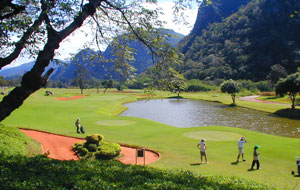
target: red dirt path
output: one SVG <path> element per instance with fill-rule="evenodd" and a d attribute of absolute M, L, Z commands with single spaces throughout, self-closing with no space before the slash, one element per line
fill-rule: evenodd
<path fill-rule="evenodd" d="M 254 95 L 252 96 L 239 97 L 240 100 L 247 101 L 256 102 L 263 103 L 274 104 L 278 104 L 287 105 L 289 104 L 279 103 L 268 101 L 266 101 L 257 99 L 255 99 L 259 97 L 258 95 Z"/>
<path fill-rule="evenodd" d="M 69 100 L 73 100 L 78 99 L 89 95 L 81 95 L 79 96 L 73 96 L 70 98 L 60 97 L 56 97 L 57 100 L 63 100 L 61 101 Z"/>
<path fill-rule="evenodd" d="M 80 159 L 74 154 L 75 153 L 71 150 L 73 145 L 77 142 L 83 142 L 84 140 L 80 138 L 69 137 L 60 135 L 53 134 L 45 132 L 23 129 L 19 129 L 28 136 L 34 139 L 40 143 L 42 147 L 42 154 L 49 152 L 48 158 L 51 158 L 61 160 L 76 160 Z M 136 164 L 136 149 L 131 147 L 121 146 L 122 150 L 121 153 L 124 157 L 118 158 L 119 161 L 125 164 Z M 157 161 L 159 158 L 159 154 L 155 152 L 150 150 L 145 150 L 145 163 L 148 164 Z M 140 165 L 144 164 L 144 158 L 137 158 L 137 164 Z"/>

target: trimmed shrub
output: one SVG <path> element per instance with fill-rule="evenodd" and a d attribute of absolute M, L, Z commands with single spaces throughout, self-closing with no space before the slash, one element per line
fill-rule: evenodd
<path fill-rule="evenodd" d="M 87 155 L 89 151 L 88 150 L 88 149 L 81 147 L 83 148 L 77 150 L 79 151 L 75 152 L 80 156 L 82 157 Z"/>
<path fill-rule="evenodd" d="M 95 144 L 89 144 L 88 143 L 87 148 L 90 152 L 96 152 L 97 150 L 97 145 Z"/>
<path fill-rule="evenodd" d="M 94 134 L 86 137 L 85 136 L 86 142 L 82 143 L 75 143 L 73 146 L 73 151 L 75 151 L 77 155 L 81 157 L 90 158 L 103 159 L 107 160 L 112 159 L 118 156 L 119 156 L 120 152 L 121 152 L 121 148 L 119 144 L 110 142 L 103 141 L 104 137 L 102 135 L 98 134 Z"/>
<path fill-rule="evenodd" d="M 95 135 L 91 135 L 86 137 L 85 138 L 87 142 L 87 144 L 95 144 L 99 145 L 100 141 L 104 138 L 102 135 L 98 134 L 93 134 Z"/>
<path fill-rule="evenodd" d="M 100 146 L 99 145 L 98 150 L 95 154 L 95 157 L 98 159 L 111 159 L 116 157 L 120 154 L 121 150 L 121 148 L 119 144 L 111 142 L 105 142 Z"/>

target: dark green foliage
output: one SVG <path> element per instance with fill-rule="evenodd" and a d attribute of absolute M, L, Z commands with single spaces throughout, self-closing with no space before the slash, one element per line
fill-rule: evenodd
<path fill-rule="evenodd" d="M 117 85 L 116 83 L 116 87 L 118 91 L 123 91 L 124 90 L 126 86 L 122 84 L 118 83 Z"/>
<path fill-rule="evenodd" d="M 239 83 L 241 88 L 245 89 L 249 91 L 252 91 L 253 92 L 257 90 L 256 85 L 250 80 L 240 80 Z"/>
<path fill-rule="evenodd" d="M 85 136 L 86 142 L 82 143 L 76 143 L 73 145 L 73 149 L 76 153 L 78 155 L 81 157 L 93 158 L 100 159 L 108 159 L 106 160 L 112 159 L 120 155 L 121 149 L 120 145 L 116 143 L 104 141 L 104 137 L 102 135 L 98 134 L 94 134 L 86 137 Z"/>
<path fill-rule="evenodd" d="M 232 94 L 231 95 L 233 101 L 233 104 L 235 104 L 235 100 L 236 92 L 237 94 L 240 90 L 240 85 L 231 79 L 230 80 L 224 81 L 221 85 L 221 91 L 224 93 Z"/>
<path fill-rule="evenodd" d="M 193 29 L 190 34 L 183 39 L 179 44 L 179 48 L 183 53 L 187 52 L 190 46 L 194 41 L 197 36 L 201 36 L 203 30 L 207 28 L 210 24 L 217 22 L 221 22 L 223 18 L 225 18 L 229 16 L 233 13 L 237 11 L 242 5 L 246 5 L 247 3 L 251 1 L 252 0 L 211 0 L 211 3 L 206 3 L 209 1 L 203 1 L 203 2 L 199 8 L 196 22 Z"/>
<path fill-rule="evenodd" d="M 285 78 L 287 76 L 287 72 L 285 68 L 282 66 L 278 64 L 274 65 L 271 68 L 271 70 L 268 76 L 269 79 L 274 86 L 277 82 L 278 82 L 280 78 Z"/>
<path fill-rule="evenodd" d="M 100 159 L 109 159 L 113 158 L 118 157 L 121 151 L 120 145 L 116 143 L 108 142 L 104 142 L 97 148 L 97 152 L 95 154 L 95 158 Z"/>
<path fill-rule="evenodd" d="M 300 31 L 300 21 L 294 11 L 299 12 L 300 6 L 300 1 L 296 0 L 252 0 L 249 4 L 230 16 L 222 20 L 222 22 L 211 24 L 207 29 L 201 31 L 201 35 L 196 37 L 193 43 L 189 46 L 188 50 L 185 54 L 185 67 L 180 69 L 180 73 L 203 80 L 208 77 L 212 80 L 216 78 L 229 79 L 231 78 L 235 80 L 242 79 L 248 79 L 255 81 L 266 80 L 271 71 L 271 67 L 277 64 L 281 65 L 289 73 L 293 73 L 300 65 L 300 59 L 299 55 L 300 41 L 299 35 Z M 223 9 L 230 1 L 224 1 Z"/>
<path fill-rule="evenodd" d="M 108 88 L 113 88 L 113 81 L 111 80 L 105 80 L 101 83 L 104 88 L 105 88 L 104 93 L 106 92 Z"/>
<path fill-rule="evenodd" d="M 269 92 L 274 91 L 274 89 L 271 85 L 269 81 L 259 81 L 261 82 L 256 82 L 255 84 L 256 88 L 262 92 Z"/>
<path fill-rule="evenodd" d="M 104 137 L 102 135 L 98 134 L 93 134 L 95 135 L 90 135 L 85 137 L 85 138 L 87 142 L 87 144 L 95 144 L 99 145 L 100 141 L 104 139 Z"/>
<path fill-rule="evenodd" d="M 97 145 L 95 144 L 88 144 L 87 147 L 88 151 L 91 152 L 96 152 L 97 148 Z"/>
<path fill-rule="evenodd" d="M 129 85 L 128 86 L 129 89 L 144 89 L 146 87 L 144 83 L 141 81 L 135 81 L 133 82 Z"/>
<path fill-rule="evenodd" d="M 101 161 L 95 160 L 63 161 L 53 160 L 43 156 L 39 156 L 31 158 L 18 156 L 10 157 L 6 157 L 0 153 L 0 168 L 1 172 L 0 179 L 0 189 L 6 190 L 19 189 L 78 189 L 102 190 L 117 189 L 160 189 L 171 190 L 194 189 L 210 190 L 214 189 L 223 190 L 271 190 L 272 188 L 243 179 L 232 177 L 210 177 L 198 176 L 189 171 L 175 170 L 162 170 L 149 167 L 128 165 L 124 165 L 116 161 Z"/>
<path fill-rule="evenodd" d="M 295 101 L 297 93 L 299 93 L 300 91 L 300 75 L 299 73 L 296 73 L 289 75 L 284 79 L 280 79 L 276 85 L 275 90 L 277 95 L 283 96 L 284 94 L 288 94 L 290 99 L 291 99 L 292 104 L 291 107 L 293 110 L 295 107 Z"/>
<path fill-rule="evenodd" d="M 187 88 L 188 93 L 189 92 L 194 92 L 205 91 L 209 91 L 212 89 L 205 86 L 197 84 L 191 84 L 193 85 L 189 85 Z"/>

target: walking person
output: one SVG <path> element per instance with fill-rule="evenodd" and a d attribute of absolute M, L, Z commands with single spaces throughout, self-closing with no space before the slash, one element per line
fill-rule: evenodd
<path fill-rule="evenodd" d="M 252 164 L 250 170 L 253 170 L 256 163 L 257 169 L 257 170 L 262 168 L 260 168 L 259 158 L 259 154 L 257 150 L 258 149 L 261 147 L 257 145 L 254 146 L 253 159 Z"/>
<path fill-rule="evenodd" d="M 75 123 L 75 125 L 77 128 L 77 133 L 80 133 L 80 126 L 81 128 L 80 122 L 80 118 L 78 118 Z"/>
<path fill-rule="evenodd" d="M 245 137 L 241 137 L 239 141 L 238 142 L 238 150 L 239 152 L 237 157 L 237 161 L 236 161 L 238 164 L 240 156 L 242 156 L 242 160 L 245 161 L 246 161 L 244 158 L 244 144 L 247 143 L 246 138 Z"/>
<path fill-rule="evenodd" d="M 197 144 L 197 146 L 200 150 L 200 155 L 201 163 L 203 163 L 203 157 L 205 158 L 205 162 L 208 164 L 206 152 L 207 146 L 205 142 L 205 139 L 202 138 L 200 142 L 200 143 Z"/>

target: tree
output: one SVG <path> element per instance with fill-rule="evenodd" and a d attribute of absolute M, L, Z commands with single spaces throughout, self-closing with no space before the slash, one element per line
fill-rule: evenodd
<path fill-rule="evenodd" d="M 87 1 L 81 0 L 6 0 L 0 2 L 0 41 L 1 47 L 0 68 L 10 64 L 22 53 L 28 53 L 37 58 L 32 69 L 23 75 L 21 85 L 17 87 L 4 97 L 0 104 L 0 122 L 8 116 L 16 109 L 33 93 L 46 85 L 49 77 L 54 69 L 52 68 L 47 71 L 45 69 L 54 57 L 57 49 L 59 49 L 61 42 L 65 39 L 77 29 L 81 27 L 84 23 L 93 22 L 96 29 L 95 34 L 95 41 L 99 44 L 107 43 L 111 36 L 127 32 L 131 32 L 135 38 L 139 40 L 148 47 L 153 56 L 162 56 L 158 53 L 161 49 L 159 40 L 158 29 L 162 24 L 158 17 L 160 11 L 156 9 L 152 10 L 146 8 L 142 6 L 142 2 L 154 3 L 156 0 L 140 0 L 132 1 L 120 0 L 116 1 L 108 0 L 91 0 Z M 176 10 L 175 12 L 180 14 L 179 10 L 186 6 L 189 1 L 175 0 Z"/>
<path fill-rule="evenodd" d="M 221 85 L 221 90 L 224 94 L 225 93 L 231 94 L 231 99 L 232 97 L 233 104 L 235 104 L 235 101 L 236 93 L 240 92 L 240 85 L 231 79 L 229 80 L 224 81 Z"/>
<path fill-rule="evenodd" d="M 184 76 L 172 68 L 169 69 L 170 73 L 170 74 L 168 78 L 169 80 L 167 88 L 170 91 L 177 94 L 178 98 L 179 97 L 181 92 L 186 90 L 186 85 L 187 87 Z"/>
<path fill-rule="evenodd" d="M 291 108 L 294 109 L 295 109 L 295 102 L 297 93 L 299 93 L 300 91 L 300 75 L 299 73 L 295 73 L 290 75 L 283 79 L 280 79 L 276 85 L 275 90 L 276 94 L 282 96 L 287 93 L 292 103 Z"/>
<path fill-rule="evenodd" d="M 81 91 L 81 94 L 83 94 L 83 91 L 86 87 L 86 83 L 88 72 L 87 74 L 87 69 L 82 65 L 77 65 L 77 69 L 75 71 L 74 81 L 79 87 Z"/>
<path fill-rule="evenodd" d="M 279 64 L 278 64 L 271 66 L 271 70 L 268 76 L 268 77 L 270 80 L 272 85 L 276 85 L 276 83 L 280 80 L 278 79 L 283 78 L 287 77 L 287 72 L 285 68 Z"/>
<path fill-rule="evenodd" d="M 101 83 L 105 89 L 104 91 L 104 95 L 105 94 L 108 88 L 113 88 L 113 81 L 111 80 L 106 80 Z"/>

